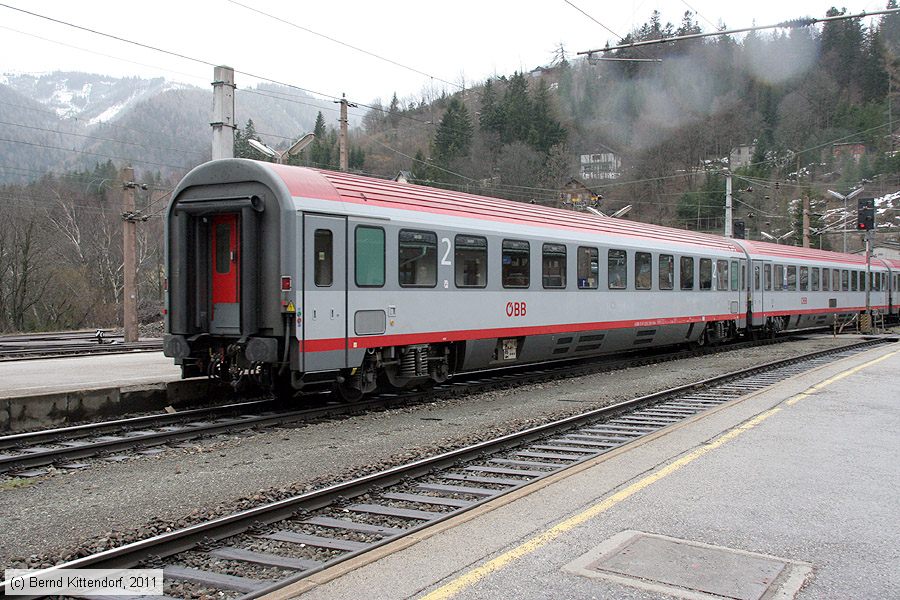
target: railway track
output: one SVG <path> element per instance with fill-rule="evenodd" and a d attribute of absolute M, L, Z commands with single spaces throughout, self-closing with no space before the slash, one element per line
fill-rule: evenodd
<path fill-rule="evenodd" d="M 153 455 L 164 451 L 159 447 L 218 435 L 347 416 L 377 410 L 409 405 L 450 395 L 468 394 L 509 385 L 517 385 L 585 375 L 788 341 L 794 337 L 784 337 L 777 340 L 761 340 L 700 349 L 645 353 L 618 359 L 580 360 L 538 368 L 533 365 L 463 375 L 427 391 L 416 390 L 376 395 L 352 404 L 334 402 L 331 394 L 323 393 L 304 399 L 311 406 L 302 409 L 290 408 L 269 399 L 197 409 L 170 414 L 153 415 L 10 435 L 0 437 L 0 473 L 24 477 L 36 477 L 48 474 L 47 466 L 63 470 L 75 470 L 88 467 L 89 463 L 79 461 L 96 457 L 112 461 L 124 460 L 133 455 Z"/>
<path fill-rule="evenodd" d="M 110 330 L 101 330 L 0 336 L 0 362 L 7 361 L 29 360 L 87 355 L 109 354 L 150 351 L 160 351 L 163 343 L 158 339 L 148 339 L 127 343 L 121 334 L 115 334 Z"/>
<path fill-rule="evenodd" d="M 872 340 L 846 347 L 817 352 L 746 369 L 628 401 L 418 461 L 95 554 L 49 569 L 134 567 L 163 568 L 166 596 L 219 592 L 219 597 L 250 599 L 269 593 L 337 564 L 438 523 L 484 503 L 730 401 L 806 371 L 893 340 Z"/>

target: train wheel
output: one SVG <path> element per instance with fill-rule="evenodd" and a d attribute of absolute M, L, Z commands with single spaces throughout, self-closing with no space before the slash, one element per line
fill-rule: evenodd
<path fill-rule="evenodd" d="M 335 382 L 333 390 L 337 397 L 343 402 L 348 403 L 352 403 L 360 401 L 364 397 L 364 392 L 358 387 L 351 384 L 353 378 L 349 378 L 342 381 Z"/>
<path fill-rule="evenodd" d="M 691 348 L 698 349 L 705 347 L 709 343 L 708 328 L 704 327 L 703 331 L 698 339 L 690 344 Z"/>

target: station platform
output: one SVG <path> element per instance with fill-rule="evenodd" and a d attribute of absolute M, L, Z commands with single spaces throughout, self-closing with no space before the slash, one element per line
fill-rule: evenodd
<path fill-rule="evenodd" d="M 105 414 L 115 415 L 127 410 L 137 411 L 158 408 L 179 400 L 193 398 L 194 394 L 189 385 L 180 384 L 180 368 L 160 352 L 136 352 L 132 353 L 0 362 L 0 431 L 66 424 L 71 420 Z"/>
<path fill-rule="evenodd" d="M 269 597 L 319 600 L 343 598 L 518 599 L 573 598 L 900 598 L 900 496 L 897 492 L 900 457 L 900 348 L 896 343 L 843 359 L 709 411 L 572 469 L 377 551 L 323 572 Z"/>
<path fill-rule="evenodd" d="M 162 383 L 180 379 L 180 368 L 160 352 L 137 352 L 133 353 L 0 362 L 0 398 L 10 398 L 104 387 Z"/>

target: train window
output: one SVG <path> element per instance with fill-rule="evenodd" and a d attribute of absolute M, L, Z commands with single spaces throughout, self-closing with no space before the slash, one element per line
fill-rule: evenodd
<path fill-rule="evenodd" d="M 885 288 L 885 283 L 884 279 L 885 275 L 884 273 L 881 273 L 878 279 L 880 284 L 878 289 L 880 291 Z"/>
<path fill-rule="evenodd" d="M 599 252 L 597 248 L 585 247 L 579 247 L 577 251 L 577 267 L 578 289 L 597 289 L 599 284 Z"/>
<path fill-rule="evenodd" d="M 799 274 L 799 291 L 809 291 L 809 268 L 804 266 L 800 267 Z"/>
<path fill-rule="evenodd" d="M 672 290 L 674 287 L 674 257 L 671 255 L 665 255 L 661 254 L 658 258 L 658 285 L 660 290 Z"/>
<path fill-rule="evenodd" d="M 323 229 L 317 229 L 314 233 L 314 282 L 317 287 L 328 287 L 332 285 L 333 281 L 333 234 L 331 230 Z"/>
<path fill-rule="evenodd" d="M 822 279 L 821 283 L 822 283 L 821 287 L 822 291 L 830 291 L 830 286 L 831 276 L 829 268 L 822 268 Z"/>
<path fill-rule="evenodd" d="M 503 288 L 528 288 L 530 284 L 530 247 L 529 242 L 516 240 L 502 240 L 502 261 L 501 276 Z"/>
<path fill-rule="evenodd" d="M 680 290 L 692 290 L 694 287 L 694 258 L 683 256 L 680 259 Z"/>
<path fill-rule="evenodd" d="M 880 277 L 881 283 L 880 290 L 885 289 L 886 289 L 886 275 L 885 273 L 881 273 Z"/>
<path fill-rule="evenodd" d="M 455 240 L 455 250 L 454 255 L 455 265 L 455 286 L 462 288 L 482 288 L 487 286 L 487 238 L 464 235 L 456 235 Z"/>
<path fill-rule="evenodd" d="M 566 288 L 566 246 L 561 244 L 548 244 L 544 243 L 542 250 L 542 280 L 544 288 Z"/>
<path fill-rule="evenodd" d="M 712 289 L 712 260 L 707 258 L 701 258 L 699 266 L 699 290 L 708 290 Z"/>
<path fill-rule="evenodd" d="M 787 266 L 786 271 L 786 289 L 789 291 L 797 291 L 797 266 Z"/>
<path fill-rule="evenodd" d="M 219 274 L 226 274 L 230 272 L 231 264 L 231 223 L 217 223 L 215 229 L 215 255 L 216 272 Z"/>
<path fill-rule="evenodd" d="M 382 287 L 385 282 L 385 232 L 381 227 L 361 226 L 356 226 L 355 235 L 355 277 L 356 285 L 360 287 Z"/>
<path fill-rule="evenodd" d="M 716 263 L 716 289 L 720 291 L 727 291 L 729 286 L 728 267 L 728 260 L 718 260 Z"/>
<path fill-rule="evenodd" d="M 649 290 L 652 286 L 652 254 L 644 252 L 635 252 L 635 289 L 642 290 Z"/>
<path fill-rule="evenodd" d="M 746 264 L 742 262 L 740 266 L 739 279 L 739 286 L 740 290 L 745 290 L 746 278 Z M 737 261 L 732 261 L 732 279 L 733 283 L 732 287 L 733 291 L 738 289 L 735 280 L 739 275 L 734 274 L 738 272 L 737 265 Z"/>
<path fill-rule="evenodd" d="M 758 292 L 761 288 L 761 270 L 759 265 L 755 265 L 753 270 L 754 272 L 754 278 L 753 289 Z"/>
<path fill-rule="evenodd" d="M 838 269 L 832 269 L 832 290 L 838 292 L 836 291 L 841 291 L 840 270 Z"/>
<path fill-rule="evenodd" d="M 432 232 L 401 230 L 399 234 L 398 265 L 399 282 L 401 287 L 435 287 L 437 282 L 437 235 Z"/>
<path fill-rule="evenodd" d="M 609 289 L 626 289 L 627 285 L 627 253 L 623 250 L 608 250 L 608 285 Z"/>
<path fill-rule="evenodd" d="M 848 270 L 841 270 L 841 291 L 849 291 L 849 274 Z"/>
<path fill-rule="evenodd" d="M 853 269 L 850 274 L 850 287 L 851 291 L 858 291 L 859 288 L 858 283 L 859 279 L 858 278 L 859 273 Z M 863 276 L 863 285 L 865 285 L 865 279 Z"/>
<path fill-rule="evenodd" d="M 810 278 L 810 291 L 819 291 L 820 273 L 820 268 L 811 268 L 810 273 L 811 277 Z"/>
<path fill-rule="evenodd" d="M 779 291 L 784 289 L 784 265 L 774 265 L 774 291 Z"/>
<path fill-rule="evenodd" d="M 764 266 L 765 278 L 764 276 L 765 282 L 765 290 L 768 291 L 772 290 L 772 264 L 765 264 Z"/>

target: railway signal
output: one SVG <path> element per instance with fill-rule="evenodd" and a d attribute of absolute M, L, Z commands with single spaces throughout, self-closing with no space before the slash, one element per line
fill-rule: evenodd
<path fill-rule="evenodd" d="M 858 200 L 858 210 L 857 229 L 860 231 L 871 231 L 875 230 L 875 209 L 874 198 L 862 198 Z"/>

